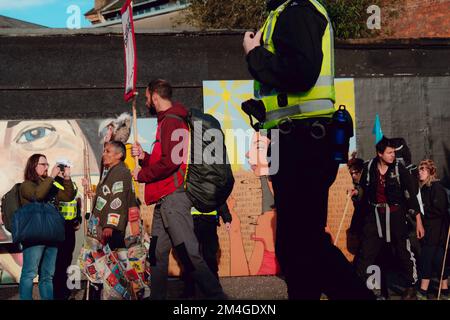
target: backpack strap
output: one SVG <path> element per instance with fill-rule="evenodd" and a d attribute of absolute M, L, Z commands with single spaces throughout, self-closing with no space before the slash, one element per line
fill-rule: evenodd
<path fill-rule="evenodd" d="M 185 182 L 186 178 L 186 172 L 182 169 L 181 165 L 180 165 L 178 170 L 173 174 L 175 185 L 178 188 L 181 184 L 178 179 L 178 175 L 176 174 L 180 173 L 182 177 L 183 176 Z M 184 118 L 180 116 L 173 114 L 167 114 L 163 119 L 163 121 L 166 117 L 171 118 L 177 119 L 181 121 L 182 121 L 188 125 L 188 131 L 189 129 L 189 122 Z M 188 160 L 189 158 L 189 153 L 188 155 Z"/>
<path fill-rule="evenodd" d="M 400 187 L 401 185 L 399 171 L 399 165 L 397 161 L 396 160 L 395 167 L 395 173 L 397 181 L 399 185 Z"/>
<path fill-rule="evenodd" d="M 180 120 L 184 122 L 187 122 L 186 119 L 180 116 L 173 114 L 168 114 L 162 119 L 168 118 L 172 118 Z"/>
<path fill-rule="evenodd" d="M 370 172 L 373 161 L 373 157 L 369 162 L 368 164 L 367 177 L 366 182 L 366 186 L 369 187 L 370 181 Z"/>

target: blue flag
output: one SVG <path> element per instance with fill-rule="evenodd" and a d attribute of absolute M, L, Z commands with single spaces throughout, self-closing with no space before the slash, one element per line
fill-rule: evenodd
<path fill-rule="evenodd" d="M 382 132 L 380 119 L 378 114 L 376 114 L 374 126 L 372 134 L 373 133 L 375 136 L 375 144 L 377 144 L 383 137 L 383 132 Z"/>

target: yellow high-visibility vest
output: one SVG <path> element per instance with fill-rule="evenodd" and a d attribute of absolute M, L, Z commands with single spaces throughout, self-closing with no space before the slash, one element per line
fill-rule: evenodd
<path fill-rule="evenodd" d="M 63 215 L 64 219 L 69 221 L 75 219 L 77 215 L 77 202 L 74 198 L 74 200 L 67 202 L 60 201 L 58 211 Z M 64 190 L 64 186 L 59 183 L 55 181 L 54 180 L 53 185 L 56 187 L 61 190 Z M 74 182 L 74 187 L 76 191 L 77 189 L 75 184 Z"/>
<path fill-rule="evenodd" d="M 325 8 L 317 0 L 309 0 L 315 7 L 328 21 L 326 29 L 322 38 L 322 45 L 323 59 L 319 77 L 314 86 L 309 91 L 285 94 L 287 93 L 279 92 L 274 88 L 267 88 L 262 84 L 255 80 L 254 93 L 256 98 L 263 101 L 266 111 L 266 119 L 262 126 L 265 129 L 274 128 L 282 122 L 291 119 L 303 119 L 317 117 L 331 117 L 335 111 L 334 105 L 335 99 L 334 74 L 334 42 L 333 31 L 331 23 Z M 288 0 L 270 13 L 261 31 L 265 48 L 275 55 L 276 50 L 272 39 L 275 27 L 279 16 L 286 8 L 292 0 Z"/>
<path fill-rule="evenodd" d="M 194 215 L 202 215 L 213 216 L 217 216 L 217 210 L 211 211 L 213 212 L 203 213 L 199 211 L 194 208 L 191 209 L 191 214 Z"/>

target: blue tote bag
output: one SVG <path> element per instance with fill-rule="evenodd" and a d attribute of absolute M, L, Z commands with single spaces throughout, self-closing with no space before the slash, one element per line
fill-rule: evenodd
<path fill-rule="evenodd" d="M 13 242 L 16 243 L 30 242 L 34 243 L 57 242 L 61 242 L 65 240 L 65 220 L 56 208 L 55 206 L 49 203 L 37 202 L 31 202 L 17 210 L 13 217 L 12 230 Z"/>

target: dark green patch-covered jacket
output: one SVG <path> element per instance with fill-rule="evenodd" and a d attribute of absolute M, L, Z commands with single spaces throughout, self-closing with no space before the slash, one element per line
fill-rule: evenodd
<path fill-rule="evenodd" d="M 112 228 L 124 233 L 128 222 L 128 209 L 137 206 L 136 202 L 135 193 L 133 189 L 132 178 L 130 171 L 122 161 L 120 163 L 111 168 L 106 175 L 100 182 L 97 187 L 94 202 L 93 215 L 99 219 L 99 224 L 101 228 Z"/>

